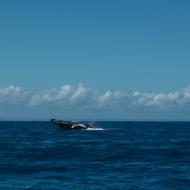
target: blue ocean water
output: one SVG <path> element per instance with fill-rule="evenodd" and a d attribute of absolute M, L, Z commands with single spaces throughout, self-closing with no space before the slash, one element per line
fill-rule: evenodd
<path fill-rule="evenodd" d="M 95 122 L 94 125 L 105 130 L 95 131 L 65 131 L 48 122 L 0 122 L 0 189 L 5 190 L 19 190 L 23 189 L 30 190 L 63 190 L 95 190 L 99 189 L 104 190 L 188 190 L 190 189 L 190 123 L 186 122 Z"/>

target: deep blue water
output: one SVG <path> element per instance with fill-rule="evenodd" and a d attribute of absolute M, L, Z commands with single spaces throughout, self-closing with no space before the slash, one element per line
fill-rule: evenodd
<path fill-rule="evenodd" d="M 65 131 L 56 127 L 48 122 L 0 122 L 0 189 L 5 190 L 29 189 L 40 190 L 68 190 L 93 190 L 120 190 L 190 190 L 190 123 L 186 122 L 103 122 L 99 122 L 93 123 L 98 127 L 104 128 L 106 130 L 98 131 Z"/>

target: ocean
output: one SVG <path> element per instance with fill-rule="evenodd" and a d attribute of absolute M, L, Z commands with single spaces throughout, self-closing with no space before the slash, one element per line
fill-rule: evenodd
<path fill-rule="evenodd" d="M 0 190 L 92 190 L 190 190 L 190 122 L 93 122 L 95 126 L 103 129 L 97 130 L 65 131 L 48 122 L 0 122 Z"/>

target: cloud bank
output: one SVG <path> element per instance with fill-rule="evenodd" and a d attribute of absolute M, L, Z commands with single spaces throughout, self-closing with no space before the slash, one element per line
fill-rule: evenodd
<path fill-rule="evenodd" d="M 11 86 L 4 88 L 0 88 L 0 119 L 8 118 L 19 119 L 25 118 L 32 119 L 48 119 L 52 117 L 71 118 L 94 120 L 92 119 L 106 119 L 113 120 L 117 119 L 132 120 L 160 120 L 164 119 L 168 120 L 179 119 L 186 120 L 190 119 L 189 115 L 190 111 L 190 86 L 179 91 L 166 93 L 146 93 L 137 91 L 133 92 L 121 91 L 117 90 L 117 91 L 108 90 L 103 92 L 87 87 L 82 84 L 75 86 L 67 85 L 62 86 L 59 88 L 50 89 L 39 92 L 32 92 L 24 89 L 18 86 Z"/>

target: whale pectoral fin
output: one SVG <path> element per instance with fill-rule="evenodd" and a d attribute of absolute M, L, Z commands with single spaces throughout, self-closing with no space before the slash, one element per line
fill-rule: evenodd
<path fill-rule="evenodd" d="M 79 125 L 74 125 L 70 128 L 75 129 L 87 129 L 87 127 L 81 124 L 77 124 Z"/>

